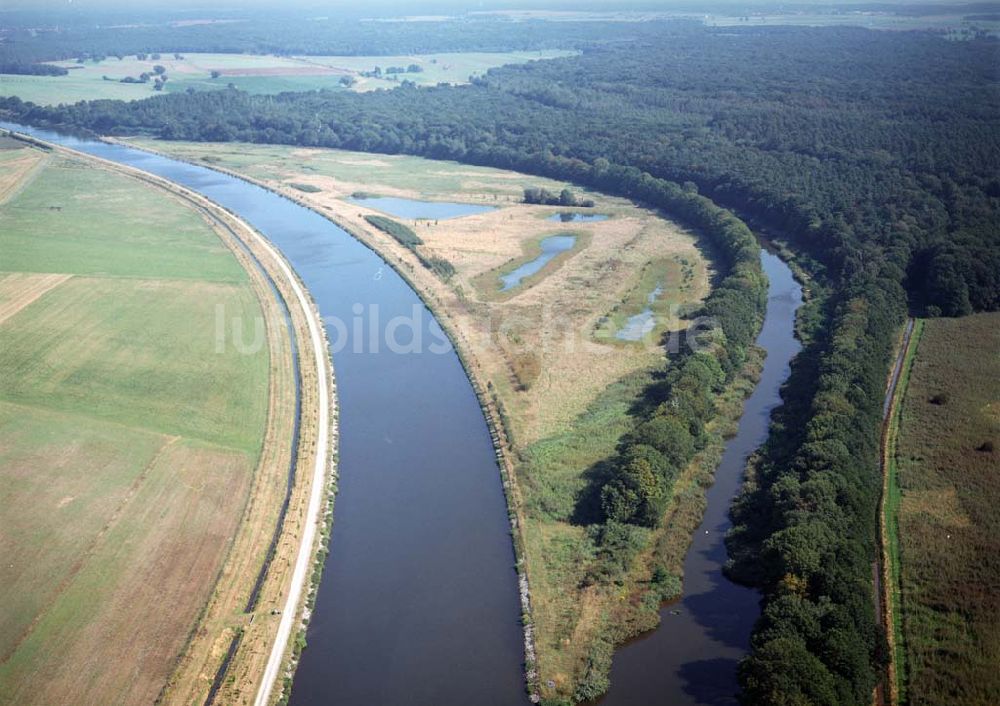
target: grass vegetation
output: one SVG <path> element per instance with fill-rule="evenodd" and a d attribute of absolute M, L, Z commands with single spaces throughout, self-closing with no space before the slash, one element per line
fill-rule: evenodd
<path fill-rule="evenodd" d="M 555 704 L 572 694 L 599 694 L 605 690 L 614 647 L 658 625 L 660 603 L 678 597 L 682 586 L 683 562 L 690 539 L 705 511 L 705 490 L 712 483 L 726 437 L 734 432 L 746 398 L 752 391 L 763 359 L 755 349 L 742 371 L 715 401 L 719 416 L 707 426 L 704 445 L 677 477 L 659 528 L 632 527 L 624 539 L 631 559 L 620 567 L 609 566 L 608 560 L 614 560 L 599 533 L 580 516 L 579 499 L 593 479 L 607 473 L 608 460 L 634 426 L 629 411 L 651 380 L 648 372 L 636 373 L 612 385 L 570 426 L 528 447 L 518 471 L 525 498 L 527 551 L 532 560 L 532 596 L 535 608 L 538 649 L 548 683 L 542 690 Z M 612 579 L 602 574 L 611 571 Z"/>
<path fill-rule="evenodd" d="M 6 314 L 0 324 L 0 470 L 0 548 L 5 564 L 0 589 L 6 600 L 0 614 L 0 702 L 25 704 L 76 703 L 151 703 L 160 694 L 210 594 L 240 521 L 253 480 L 267 419 L 269 364 L 268 346 L 242 354 L 231 343 L 220 350 L 216 344 L 216 305 L 223 307 L 227 318 L 254 322 L 262 310 L 245 271 L 201 216 L 163 193 L 134 180 L 60 156 L 51 156 L 47 166 L 0 208 L 0 306 Z"/>
<path fill-rule="evenodd" d="M 647 335 L 646 340 L 658 340 L 664 331 L 663 323 L 684 313 L 683 306 L 690 303 L 688 299 L 689 294 L 696 285 L 696 264 L 680 254 L 672 257 L 653 259 L 633 275 L 627 295 L 596 323 L 594 337 L 614 343 L 616 334 L 624 327 L 629 318 L 649 309 L 654 314 L 654 327 Z M 678 283 L 674 286 L 664 287 L 666 282 Z M 659 289 L 658 294 L 649 299 Z"/>
<path fill-rule="evenodd" d="M 150 54 L 143 60 L 134 55 L 79 63 L 73 60 L 52 63 L 68 69 L 68 74 L 61 76 L 3 75 L 0 85 L 0 96 L 13 96 L 42 105 L 54 105 L 94 99 L 138 100 L 158 94 L 153 80 L 138 82 L 143 73 L 155 76 L 154 66 L 163 66 L 167 80 L 161 91 L 167 93 L 194 90 L 221 90 L 231 84 L 240 90 L 260 94 L 275 94 L 288 91 L 341 90 L 361 91 L 397 87 L 404 79 L 420 85 L 435 85 L 439 83 L 464 83 L 494 67 L 568 55 L 573 52 L 547 51 L 472 52 L 399 56 L 332 56 L 284 57 L 249 54 L 183 54 L 181 59 L 165 52 L 155 59 Z M 405 67 L 420 65 L 420 72 L 373 75 L 375 68 Z M 136 82 L 121 82 L 132 77 Z"/>
<path fill-rule="evenodd" d="M 883 592 L 883 597 L 889 601 L 887 608 L 892 633 L 888 648 L 892 650 L 889 677 L 894 682 L 890 687 L 890 703 L 906 703 L 906 662 L 905 637 L 903 633 L 901 601 L 901 578 L 899 520 L 901 500 L 897 454 L 900 419 L 902 415 L 901 401 L 905 398 L 915 356 L 925 324 L 925 320 L 916 320 L 899 368 L 899 375 L 890 408 L 885 437 L 885 495 L 883 503 L 885 559 L 887 571 L 883 573 L 883 579 L 888 581 L 888 590 Z"/>
<path fill-rule="evenodd" d="M 1000 436 L 1000 314 L 988 312 L 955 319 L 928 319 L 917 349 L 901 409 L 895 461 L 899 497 L 898 514 L 899 577 L 901 589 L 901 622 L 906 669 L 902 703 L 919 706 L 944 703 L 970 705 L 993 704 L 1000 693 L 1000 675 L 995 668 L 1000 655 L 1000 608 L 994 590 L 1000 570 L 1000 522 L 995 511 L 1000 498 L 1000 465 L 996 451 Z"/>
<path fill-rule="evenodd" d="M 409 227 L 391 219 L 380 215 L 364 215 L 365 221 L 379 230 L 389 235 L 414 254 L 422 265 L 446 282 L 455 274 L 455 268 L 449 261 L 440 256 L 428 255 L 421 246 L 424 244 L 422 239 Z"/>
<path fill-rule="evenodd" d="M 46 178 L 36 182 L 3 208 L 4 246 L 3 271 L 43 272 L 106 277 L 201 281 L 219 283 L 238 284 L 247 282 L 247 275 L 218 237 L 206 238 L 205 223 L 185 209 L 173 207 L 156 190 L 128 188 L 128 181 L 112 180 L 111 187 L 106 173 L 79 163 L 65 160 L 46 170 Z M 108 227 L 109 212 L 115 214 L 114 228 Z M 61 224 L 65 227 L 52 227 L 50 223 Z"/>
<path fill-rule="evenodd" d="M 423 199 L 454 200 L 458 196 L 467 201 L 475 200 L 490 205 L 514 204 L 522 201 L 524 185 L 528 184 L 559 193 L 567 185 L 563 182 L 515 173 L 507 170 L 475 166 L 402 155 L 386 155 L 344 150 L 292 147 L 277 145 L 224 142 L 210 143 L 153 140 L 146 138 L 129 139 L 128 144 L 160 150 L 190 161 L 233 170 L 261 180 L 282 184 L 309 184 L 339 198 L 363 198 L 375 195 Z M 550 214 L 574 209 L 549 209 L 544 212 Z"/>

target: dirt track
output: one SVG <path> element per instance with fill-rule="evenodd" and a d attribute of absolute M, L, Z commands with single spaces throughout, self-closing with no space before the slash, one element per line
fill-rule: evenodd
<path fill-rule="evenodd" d="M 880 460 L 880 467 L 883 483 L 882 498 L 880 506 L 880 542 L 881 548 L 879 566 L 875 573 L 876 584 L 875 597 L 875 606 L 885 631 L 888 644 L 888 661 L 884 686 L 876 687 L 873 702 L 878 706 L 885 704 L 892 706 L 898 703 L 895 656 L 894 606 L 892 598 L 891 559 L 889 548 L 889 528 L 887 524 L 886 505 L 889 501 L 890 486 L 889 461 L 892 419 L 898 404 L 897 389 L 910 346 L 915 323 L 914 318 L 908 318 L 896 359 L 889 377 L 883 408 L 883 427 Z"/>

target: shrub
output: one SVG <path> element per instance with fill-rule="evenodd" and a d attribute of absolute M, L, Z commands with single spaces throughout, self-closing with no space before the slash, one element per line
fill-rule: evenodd
<path fill-rule="evenodd" d="M 386 217 L 375 215 L 366 215 L 365 219 L 368 223 L 396 239 L 399 243 L 412 250 L 424 243 L 411 228 Z"/>

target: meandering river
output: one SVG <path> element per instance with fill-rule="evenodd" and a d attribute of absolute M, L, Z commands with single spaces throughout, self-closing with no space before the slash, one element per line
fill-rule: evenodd
<path fill-rule="evenodd" d="M 1 126 L 140 169 L 184 185 L 238 214 L 278 246 L 310 291 L 325 322 L 334 357 L 340 410 L 340 486 L 329 555 L 293 689 L 292 704 L 510 706 L 526 703 L 522 674 L 522 640 L 513 553 L 500 479 L 487 427 L 468 379 L 436 322 L 407 284 L 377 255 L 322 216 L 264 189 L 219 172 L 120 146 L 2 122 Z M 745 653 L 758 608 L 758 593 L 732 584 L 722 574 L 729 505 L 740 484 L 746 459 L 766 438 L 769 418 L 798 347 L 793 325 L 802 292 L 780 259 L 764 251 L 762 261 L 771 283 L 766 318 L 758 342 L 768 353 L 760 382 L 748 401 L 736 436 L 729 441 L 708 498 L 708 509 L 685 560 L 684 599 L 662 610 L 662 627 L 622 648 L 614 657 L 611 690 L 602 705 L 669 706 L 735 704 L 736 664 Z"/>

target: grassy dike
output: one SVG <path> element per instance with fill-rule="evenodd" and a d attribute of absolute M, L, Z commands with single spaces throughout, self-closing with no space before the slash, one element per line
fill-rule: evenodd
<path fill-rule="evenodd" d="M 317 423 L 316 370 L 329 376 L 329 447 L 325 460 L 326 480 L 320 530 L 313 546 L 313 570 L 296 612 L 298 628 L 286 651 L 284 674 L 291 675 L 301 647 L 326 553 L 336 492 L 337 406 L 334 373 L 323 327 L 323 352 L 318 361 L 306 345 L 298 345 L 302 410 L 294 480 L 285 517 L 275 519 L 283 524 L 275 555 L 268 557 L 259 542 L 242 558 L 244 577 L 248 562 L 252 568 L 269 561 L 255 612 L 244 615 L 242 608 L 248 597 L 252 581 L 243 581 L 227 590 L 220 584 L 201 617 L 201 625 L 193 630 L 188 649 L 159 698 L 160 703 L 186 703 L 203 698 L 205 693 L 213 690 L 214 703 L 249 703 L 256 689 L 277 622 L 274 609 L 283 607 L 280 600 L 289 590 L 291 555 L 298 548 L 304 524 L 314 520 L 307 516 L 310 474 L 304 471 L 316 453 Z M 220 233 L 246 268 L 259 268 L 270 279 L 288 308 L 292 326 L 299 341 L 306 341 L 306 319 L 321 320 L 315 306 L 306 293 L 308 311 L 299 306 L 285 271 L 293 272 L 288 264 L 278 262 L 279 254 L 258 232 L 224 208 L 172 182 L 135 169 L 27 137 L 26 141 L 82 158 L 166 190 L 185 201 L 219 226 Z M 219 578 L 241 571 L 231 555 Z M 272 692 L 268 703 L 287 698 L 286 690 Z M 219 635 L 211 634 L 220 624 L 224 627 Z M 299 280 L 296 284 L 302 292 L 305 286 Z"/>

